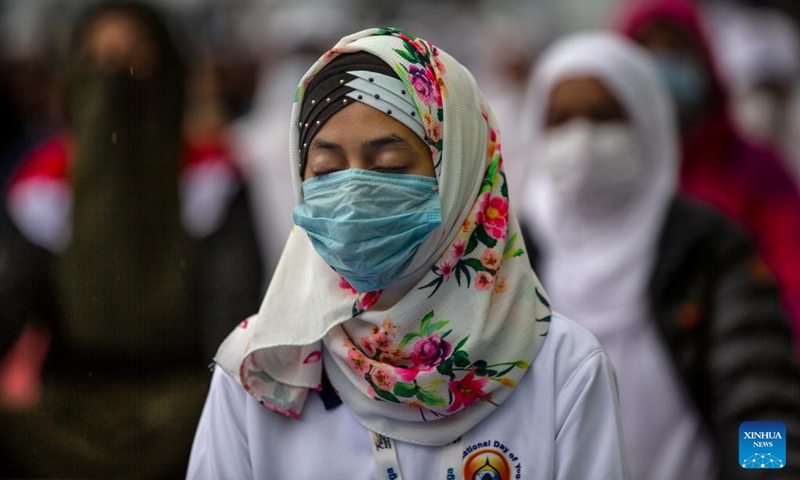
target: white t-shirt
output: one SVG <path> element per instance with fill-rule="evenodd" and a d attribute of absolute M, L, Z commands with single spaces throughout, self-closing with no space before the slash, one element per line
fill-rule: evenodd
<path fill-rule="evenodd" d="M 494 478 L 508 479 L 611 480 L 628 479 L 619 416 L 615 377 L 609 359 L 593 336 L 575 323 L 555 314 L 547 336 L 529 371 L 519 383 L 514 393 L 493 413 L 463 437 L 463 458 L 466 479 L 474 475 L 475 465 L 488 463 L 496 468 Z M 216 480 L 323 479 L 372 480 L 377 478 L 369 433 L 342 405 L 327 411 L 318 395 L 310 394 L 299 421 L 287 418 L 262 406 L 220 369 L 216 369 L 194 441 L 187 478 Z M 445 447 L 432 447 L 396 442 L 397 455 L 403 478 L 407 480 L 438 480 L 442 478 L 441 457 Z"/>

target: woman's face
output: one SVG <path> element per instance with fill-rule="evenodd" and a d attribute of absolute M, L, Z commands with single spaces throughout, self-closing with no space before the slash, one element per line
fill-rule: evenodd
<path fill-rule="evenodd" d="M 546 114 L 545 123 L 546 129 L 551 129 L 567 123 L 575 119 L 584 119 L 594 123 L 617 122 L 628 123 L 626 111 L 601 81 L 593 77 L 574 77 L 562 80 L 552 89 L 549 100 L 549 107 Z"/>
<path fill-rule="evenodd" d="M 353 168 L 380 172 L 417 175 L 431 177 L 435 176 L 430 149 L 414 132 L 397 120 L 367 105 L 355 101 L 350 105 L 339 111 L 326 122 L 312 140 L 308 148 L 307 162 L 303 175 L 304 179 Z"/>
<path fill-rule="evenodd" d="M 119 69 L 130 70 L 131 74 L 138 77 L 148 77 L 156 70 L 159 59 L 159 50 L 157 44 L 140 25 L 135 18 L 122 12 L 108 12 L 93 20 L 85 36 L 81 54 L 88 61 L 89 65 L 100 71 L 114 71 Z"/>

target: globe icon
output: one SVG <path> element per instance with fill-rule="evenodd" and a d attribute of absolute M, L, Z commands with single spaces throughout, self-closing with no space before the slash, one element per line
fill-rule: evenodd
<path fill-rule="evenodd" d="M 757 453 L 744 459 L 741 466 L 746 469 L 776 469 L 783 468 L 784 464 L 783 460 L 771 454 L 767 453 L 763 454 Z"/>

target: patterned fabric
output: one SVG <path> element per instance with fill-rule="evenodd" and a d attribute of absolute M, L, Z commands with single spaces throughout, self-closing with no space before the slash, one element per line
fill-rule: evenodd
<path fill-rule="evenodd" d="M 368 429 L 396 439 L 418 444 L 442 445 L 455 440 L 487 416 L 508 397 L 533 360 L 546 335 L 551 313 L 547 297 L 524 255 L 516 215 L 510 207 L 496 121 L 470 73 L 454 59 L 427 42 L 394 28 L 370 29 L 344 38 L 309 70 L 298 88 L 293 111 L 291 145 L 297 145 L 299 112 L 305 89 L 317 72 L 339 54 L 360 51 L 372 53 L 394 68 L 413 100 L 423 123 L 440 187 L 442 225 L 423 242 L 402 278 L 385 290 L 358 294 L 317 255 L 304 231 L 294 228 L 259 313 L 242 323 L 221 346 L 215 361 L 265 407 L 298 419 L 309 389 L 320 389 L 322 366 L 350 412 Z M 303 202 L 297 148 L 290 151 L 297 201 Z"/>

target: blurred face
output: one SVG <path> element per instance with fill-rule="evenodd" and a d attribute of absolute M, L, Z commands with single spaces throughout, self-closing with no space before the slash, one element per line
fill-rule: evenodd
<path fill-rule="evenodd" d="M 153 74 L 159 61 L 158 48 L 156 44 L 133 18 L 123 13 L 108 12 L 94 20 L 87 31 L 82 48 L 81 56 L 88 61 L 91 66 L 101 72 L 112 72 L 118 70 L 129 70 L 133 76 L 147 77 Z"/>
<path fill-rule="evenodd" d="M 627 122 L 627 115 L 624 109 L 617 100 L 600 80 L 590 77 L 567 78 L 558 83 L 551 92 L 545 124 L 548 130 L 579 118 L 598 123 L 607 122 Z"/>
<path fill-rule="evenodd" d="M 664 52 L 679 53 L 693 56 L 698 60 L 702 60 L 702 50 L 689 31 L 678 25 L 668 22 L 655 22 L 650 25 L 643 27 L 638 33 L 636 40 L 645 48 L 653 52 Z"/>
<path fill-rule="evenodd" d="M 653 53 L 663 81 L 676 106 L 681 131 L 686 134 L 704 114 L 708 106 L 711 83 L 711 73 L 701 45 L 694 35 L 679 25 L 666 21 L 660 21 L 644 27 L 638 32 L 636 39 L 641 45 Z"/>
<path fill-rule="evenodd" d="M 560 204 L 583 215 L 598 216 L 610 215 L 633 198 L 639 190 L 644 174 L 644 164 L 641 147 L 636 129 L 631 126 L 627 112 L 603 82 L 593 77 L 575 77 L 564 79 L 555 85 L 550 95 L 539 159 L 540 172 L 549 179 Z"/>
<path fill-rule="evenodd" d="M 330 118 L 312 140 L 308 152 L 306 167 L 302 175 L 304 179 L 354 168 L 379 172 L 406 174 L 434 177 L 435 173 L 429 148 L 414 132 L 397 120 L 371 107 L 359 102 L 353 102 Z"/>

